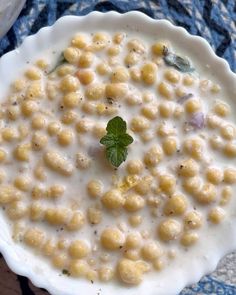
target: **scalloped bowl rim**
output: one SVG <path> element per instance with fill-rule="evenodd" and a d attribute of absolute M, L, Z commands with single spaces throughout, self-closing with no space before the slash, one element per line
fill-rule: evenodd
<path fill-rule="evenodd" d="M 122 14 L 113 11 L 105 13 L 97 12 L 92 12 L 84 16 L 65 16 L 60 18 L 51 26 L 40 29 L 37 33 L 26 38 L 19 48 L 5 54 L 0 60 L 0 77 L 4 77 L 4 69 L 9 63 L 13 61 L 17 63 L 31 47 L 38 38 L 47 39 L 53 31 L 60 27 L 66 26 L 73 23 L 78 25 L 78 30 L 81 23 L 85 20 L 91 20 L 95 23 L 95 19 L 100 20 L 106 16 L 111 21 L 118 21 L 122 23 L 133 21 L 134 24 L 139 22 L 145 25 L 147 28 L 153 26 L 161 27 L 167 30 L 169 34 L 173 33 L 187 45 L 191 43 L 191 46 L 196 45 L 206 55 L 207 59 L 212 66 L 212 70 L 216 69 L 220 66 L 220 73 L 223 82 L 231 86 L 229 95 L 233 97 L 236 93 L 236 75 L 231 71 L 227 62 L 216 55 L 206 40 L 201 37 L 190 35 L 184 28 L 178 27 L 166 20 L 155 20 L 140 12 L 133 11 Z M 182 290 L 185 286 L 198 282 L 202 276 L 214 271 L 220 259 L 226 254 L 232 251 L 236 248 L 236 228 L 231 223 L 227 229 L 231 233 L 230 238 L 230 243 L 220 243 L 214 253 L 208 256 L 208 263 L 203 266 L 195 262 L 189 262 L 189 267 L 198 269 L 195 273 L 187 276 L 183 277 L 183 272 L 180 267 L 178 276 L 175 279 L 176 287 L 175 292 L 166 293 L 165 291 L 157 294 L 176 294 Z M 64 295 L 76 294 L 71 290 L 61 290 L 62 286 L 58 286 L 56 280 L 54 282 L 50 281 L 46 275 L 38 274 L 34 272 L 21 261 L 15 260 L 14 250 L 11 244 L 10 240 L 6 241 L 2 239 L 0 234 L 0 251 L 4 257 L 8 265 L 14 273 L 28 277 L 36 287 L 47 289 L 51 294 Z M 137 294 L 136 288 L 127 288 L 127 295 Z M 151 289 L 148 295 L 152 295 L 156 294 L 156 290 Z M 81 292 L 82 281 L 78 287 L 78 293 Z M 105 284 L 103 287 L 105 291 L 100 294 L 107 294 Z M 5 79 L 9 84 L 10 77 Z M 94 294 L 87 291 L 87 295 Z M 7 235 L 7 229 L 3 229 Z M 236 218 L 234 223 L 236 226 Z M 122 294 L 125 294 L 124 289 Z"/>

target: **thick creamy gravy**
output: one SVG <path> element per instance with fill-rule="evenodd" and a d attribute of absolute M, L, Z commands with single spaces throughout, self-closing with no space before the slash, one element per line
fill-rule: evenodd
<path fill-rule="evenodd" d="M 14 82 L 7 98 L 2 104 L 1 137 L 1 173 L 0 202 L 12 224 L 13 238 L 18 243 L 23 243 L 36 250 L 37 255 L 44 255 L 53 265 L 65 274 L 95 280 L 107 281 L 118 279 L 127 284 L 137 285 L 150 274 L 163 271 L 178 261 L 184 261 L 184 250 L 197 252 L 199 240 L 206 239 L 206 233 L 227 219 L 227 207 L 230 202 L 232 187 L 236 181 L 236 171 L 232 165 L 236 155 L 235 132 L 231 106 L 222 100 L 220 86 L 193 71 L 188 74 L 164 63 L 163 56 L 164 47 L 174 52 L 169 42 L 146 43 L 121 33 L 112 36 L 104 33 L 75 36 L 64 53 L 65 61 L 55 67 L 52 60 L 39 60 L 26 71 L 24 77 Z M 118 115 L 127 122 L 128 132 L 135 141 L 129 146 L 127 160 L 118 168 L 112 167 L 106 158 L 104 148 L 99 142 L 106 133 L 106 126 L 109 120 Z"/>

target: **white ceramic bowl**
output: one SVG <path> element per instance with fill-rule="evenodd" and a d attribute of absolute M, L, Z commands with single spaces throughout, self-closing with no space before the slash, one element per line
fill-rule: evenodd
<path fill-rule="evenodd" d="M 0 60 L 1 100 L 3 98 L 11 82 L 22 73 L 28 62 L 33 61 L 45 51 L 55 51 L 59 54 L 66 46 L 73 35 L 78 32 L 94 32 L 100 30 L 106 30 L 111 32 L 124 31 L 137 34 L 146 39 L 169 39 L 175 48 L 190 57 L 200 73 L 206 73 L 220 83 L 227 90 L 224 94 L 234 99 L 236 95 L 236 75 L 232 73 L 226 61 L 216 56 L 207 42 L 202 38 L 189 35 L 183 28 L 176 27 L 166 20 L 154 20 L 139 12 L 131 12 L 124 14 L 119 14 L 115 12 L 103 13 L 94 12 L 84 17 L 67 16 L 60 19 L 52 26 L 41 29 L 38 33 L 27 38 L 19 48 L 3 56 Z M 229 218 L 221 225 L 217 226 L 209 237 L 208 243 L 200 242 L 199 252 L 193 255 L 191 251 L 187 252 L 183 260 L 183 264 L 179 265 L 173 260 L 173 269 L 169 267 L 163 271 L 165 279 L 159 280 L 158 272 L 137 287 L 130 287 L 112 284 L 92 283 L 83 280 L 75 279 L 61 275 L 48 264 L 41 256 L 37 256 L 20 245 L 12 241 L 8 222 L 0 211 L 0 249 L 10 268 L 18 274 L 28 277 L 36 286 L 47 289 L 52 295 L 74 295 L 83 294 L 92 295 L 96 294 L 105 295 L 132 295 L 136 294 L 157 295 L 169 295 L 179 293 L 185 286 L 199 281 L 202 276 L 213 271 L 220 259 L 227 253 L 236 248 L 236 200 L 234 199 L 229 210 Z M 219 235 L 224 229 L 224 239 Z"/>

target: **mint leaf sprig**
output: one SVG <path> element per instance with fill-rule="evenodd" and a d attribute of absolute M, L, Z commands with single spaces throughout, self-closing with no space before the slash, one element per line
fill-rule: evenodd
<path fill-rule="evenodd" d="M 133 138 L 128 134 L 126 133 L 127 129 L 127 125 L 125 121 L 120 117 L 116 116 L 108 122 L 106 129 L 107 133 L 102 139 L 101 137 L 100 143 L 106 147 L 106 156 L 108 160 L 113 166 L 118 167 L 126 160 L 128 153 L 128 151 L 127 146 L 131 144 L 133 142 Z"/>
<path fill-rule="evenodd" d="M 189 72 L 193 72 L 195 70 L 191 65 L 190 61 L 186 58 L 184 58 L 175 54 L 175 53 L 169 51 L 169 49 L 165 46 L 164 45 L 163 52 L 163 58 L 166 65 L 174 67 L 181 72 L 185 73 Z"/>
<path fill-rule="evenodd" d="M 55 64 L 50 70 L 47 74 L 49 75 L 54 72 L 55 72 L 58 67 L 66 63 L 68 63 L 66 59 L 65 58 L 63 53 L 61 53 L 58 59 Z"/>

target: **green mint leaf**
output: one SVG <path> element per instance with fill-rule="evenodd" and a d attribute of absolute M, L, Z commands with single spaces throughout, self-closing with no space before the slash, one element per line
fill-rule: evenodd
<path fill-rule="evenodd" d="M 63 269 L 62 272 L 63 276 L 64 275 L 70 276 L 70 272 L 66 269 Z"/>
<path fill-rule="evenodd" d="M 123 161 L 124 162 L 126 160 L 128 153 L 127 148 L 118 145 L 114 148 L 115 147 L 110 147 L 106 149 L 106 155 L 112 165 L 116 167 L 119 167 Z"/>
<path fill-rule="evenodd" d="M 192 67 L 189 60 L 187 59 L 174 54 L 175 53 L 167 52 L 164 56 L 163 58 L 165 62 L 167 65 L 175 67 L 177 69 L 182 72 L 190 72 L 194 71 L 194 67 L 193 69 Z"/>
<path fill-rule="evenodd" d="M 129 145 L 133 142 L 133 138 L 128 134 L 126 133 L 119 136 L 119 145 L 121 145 L 125 147 Z"/>
<path fill-rule="evenodd" d="M 50 71 L 49 70 L 48 75 L 52 73 L 60 66 L 65 63 L 67 63 L 67 60 L 65 58 L 63 53 L 61 53 L 57 61 Z"/>
<path fill-rule="evenodd" d="M 116 116 L 108 122 L 107 127 L 106 129 L 108 133 L 112 133 L 115 137 L 116 136 L 126 133 L 126 128 L 127 130 L 126 123 L 121 117 L 117 116 Z"/>
<path fill-rule="evenodd" d="M 112 134 L 106 134 L 100 141 L 100 143 L 104 145 L 108 148 L 108 147 L 112 147 L 112 146 L 116 145 L 116 137 Z"/>
<path fill-rule="evenodd" d="M 185 59 L 179 56 L 176 56 L 175 62 L 175 66 L 178 67 L 176 68 L 183 72 L 190 72 L 194 71 L 194 68 L 192 68 L 189 60 L 187 59 Z"/>
<path fill-rule="evenodd" d="M 126 133 L 127 125 L 125 121 L 120 117 L 117 116 L 112 119 L 108 122 L 106 130 L 107 130 L 107 134 L 103 137 L 101 138 L 100 143 L 106 146 L 106 156 L 108 160 L 113 166 L 118 167 L 126 160 L 128 153 L 127 146 L 131 144 L 133 142 L 133 138 L 128 134 Z"/>

